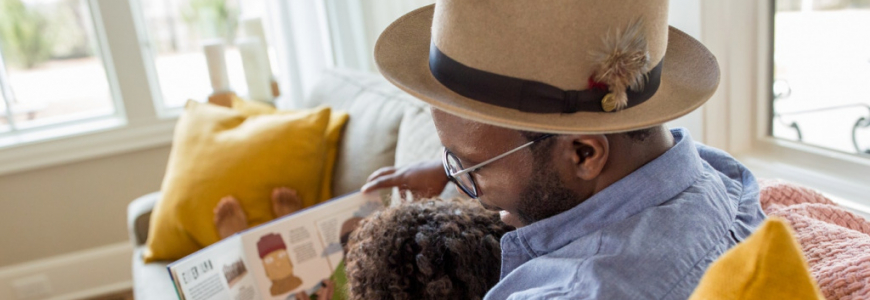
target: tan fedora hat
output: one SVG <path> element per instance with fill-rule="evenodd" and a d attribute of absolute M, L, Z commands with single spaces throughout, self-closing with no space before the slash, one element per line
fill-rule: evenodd
<path fill-rule="evenodd" d="M 668 0 L 439 0 L 435 4 L 412 11 L 392 23 L 380 36 L 375 48 L 375 60 L 380 71 L 393 84 L 437 108 L 464 118 L 508 128 L 551 133 L 614 133 L 652 127 L 685 115 L 702 105 L 715 91 L 719 82 L 719 68 L 715 58 L 702 44 L 684 33 L 667 25 Z"/>

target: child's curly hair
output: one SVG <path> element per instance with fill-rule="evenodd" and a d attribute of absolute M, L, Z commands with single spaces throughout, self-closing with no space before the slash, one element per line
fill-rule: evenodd
<path fill-rule="evenodd" d="M 499 281 L 501 252 L 499 243 L 502 235 L 514 228 L 503 223 L 496 212 L 488 211 L 475 202 L 458 200 L 426 200 L 405 203 L 378 213 L 362 221 L 359 228 L 350 236 L 347 258 L 348 292 L 351 299 L 480 299 Z"/>

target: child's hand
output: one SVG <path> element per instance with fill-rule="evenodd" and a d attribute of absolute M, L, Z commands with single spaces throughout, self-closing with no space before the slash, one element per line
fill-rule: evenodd
<path fill-rule="evenodd" d="M 424 198 L 430 198 L 440 195 L 448 182 L 448 180 L 441 162 L 437 160 L 431 160 L 414 163 L 401 168 L 389 167 L 382 168 L 372 173 L 369 177 L 366 184 L 361 188 L 362 193 L 366 193 L 385 188 L 398 187 L 402 193 L 409 190 L 415 197 Z"/>
<path fill-rule="evenodd" d="M 316 292 L 316 299 L 319 300 L 329 300 L 333 298 L 333 297 L 335 286 L 334 282 L 332 280 L 326 279 L 327 280 L 323 280 L 321 284 L 322 284 L 321 289 Z"/>

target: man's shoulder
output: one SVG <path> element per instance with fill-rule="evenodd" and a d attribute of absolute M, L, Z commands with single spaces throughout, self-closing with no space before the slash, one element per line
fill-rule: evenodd
<path fill-rule="evenodd" d="M 677 241 L 661 240 L 662 234 L 634 239 L 624 239 L 603 231 L 574 242 L 557 251 L 533 259 L 520 266 L 501 280 L 487 295 L 487 299 L 682 299 L 688 297 L 707 266 L 730 246 L 725 237 L 709 237 L 706 242 L 698 242 L 710 247 Z M 588 255 L 578 255 L 574 250 L 579 248 L 597 250 Z M 636 234 L 650 233 L 645 231 Z"/>
<path fill-rule="evenodd" d="M 502 299 L 670 299 L 684 299 L 688 297 L 702 274 L 706 264 L 702 261 L 710 261 L 720 254 L 708 253 L 707 258 L 693 264 L 686 261 L 677 264 L 689 266 L 685 268 L 668 268 L 650 261 L 646 262 L 657 267 L 642 268 L 638 265 L 619 264 L 614 266 L 613 262 L 619 260 L 620 254 L 609 258 L 606 252 L 583 258 L 572 258 L 549 255 L 536 258 L 526 263 L 504 278 L 493 288 L 488 293 L 485 299 L 489 300 Z"/>
<path fill-rule="evenodd" d="M 509 273 L 493 290 L 493 296 L 487 299 L 675 299 L 688 297 L 709 264 L 735 243 L 729 233 L 735 222 L 734 211 L 725 207 L 731 197 L 716 176 L 705 176 L 691 187 L 661 205 L 649 208 L 572 242 L 557 250 L 530 260 Z"/>

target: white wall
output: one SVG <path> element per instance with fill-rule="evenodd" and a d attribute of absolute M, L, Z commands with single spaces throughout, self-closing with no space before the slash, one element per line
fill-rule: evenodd
<path fill-rule="evenodd" d="M 699 40 L 701 39 L 701 0 L 671 0 L 669 8 L 669 24 Z M 677 127 L 684 127 L 689 130 L 694 140 L 702 142 L 705 142 L 704 117 L 704 109 L 697 109 L 691 113 L 678 119 L 667 123 L 667 126 L 672 128 Z"/>
<path fill-rule="evenodd" d="M 376 71 L 373 59 L 373 50 L 376 42 L 381 33 L 395 20 L 407 13 L 423 6 L 433 4 L 435 0 L 361 0 L 362 14 L 365 21 L 364 29 L 366 49 L 372 69 L 372 71 Z"/>
<path fill-rule="evenodd" d="M 30 261 L 127 241 L 126 218 L 126 205 L 137 197 L 159 189 L 169 154 L 169 147 L 163 146 L 157 148 L 24 172 L 0 176 L 0 264 L 0 268 Z"/>

